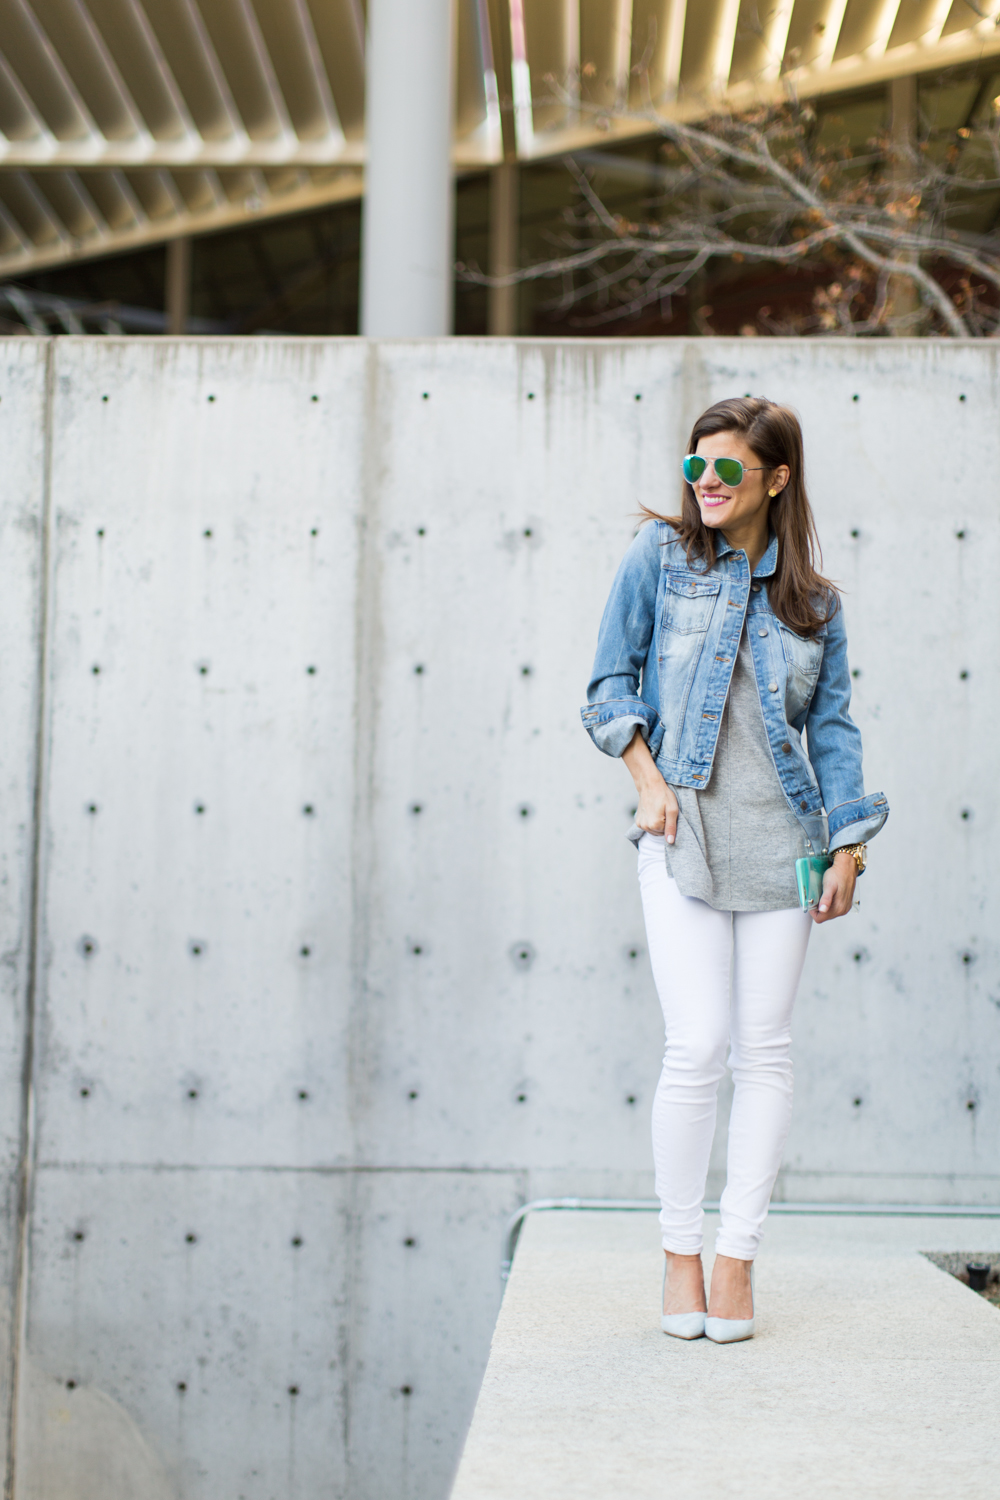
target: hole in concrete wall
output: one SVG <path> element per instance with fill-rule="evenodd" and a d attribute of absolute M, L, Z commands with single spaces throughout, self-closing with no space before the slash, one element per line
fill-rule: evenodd
<path fill-rule="evenodd" d="M 76 1242 L 83 1242 L 85 1239 L 85 1231 L 79 1229 L 73 1232 L 73 1240 Z"/>
<path fill-rule="evenodd" d="M 530 402 L 535 399 L 535 392 L 527 392 L 527 398 Z"/>
<path fill-rule="evenodd" d="M 852 1105 L 857 1108 L 861 1106 L 863 1101 L 861 1097 L 854 1097 L 852 1101 Z"/>
<path fill-rule="evenodd" d="M 422 955 L 424 951 L 424 944 L 411 943 L 410 950 L 411 954 L 418 956 Z"/>
<path fill-rule="evenodd" d="M 963 808 L 960 813 L 961 820 L 970 820 L 972 816 L 972 810 L 968 808 Z"/>
<path fill-rule="evenodd" d="M 76 1380 L 71 1378 L 65 1382 L 66 1388 L 69 1390 L 74 1390 L 77 1386 Z"/>
<path fill-rule="evenodd" d="M 418 536 L 422 536 L 426 535 L 426 528 L 422 526 L 416 529 Z"/>
<path fill-rule="evenodd" d="M 95 803 L 89 803 L 86 808 L 87 814 L 96 815 L 98 811 L 98 805 Z"/>
<path fill-rule="evenodd" d="M 853 528 L 850 533 L 851 537 L 855 539 L 859 538 L 860 532 L 858 528 Z"/>
<path fill-rule="evenodd" d="M 105 529 L 102 527 L 98 528 L 96 533 L 99 538 L 103 538 L 105 534 Z"/>
<path fill-rule="evenodd" d="M 423 810 L 422 804 L 415 803 L 410 806 L 410 812 L 415 815 L 419 815 Z"/>
<path fill-rule="evenodd" d="M 176 1383 L 176 1388 L 182 1395 L 187 1389 L 187 1385 L 185 1381 L 180 1381 Z"/>
<path fill-rule="evenodd" d="M 302 809 L 304 816 L 310 816 L 314 815 L 314 806 L 311 804 L 305 804 Z"/>
<path fill-rule="evenodd" d="M 977 1102 L 973 1099 L 966 1100 L 966 1107 L 967 1111 L 974 1112 L 977 1106 Z"/>
<path fill-rule="evenodd" d="M 521 1103 L 526 1102 L 528 1096 L 524 1093 L 520 1093 L 516 1095 L 516 1102 Z"/>
<path fill-rule="evenodd" d="M 851 670 L 851 675 L 854 679 L 858 679 L 862 674 L 860 668 L 856 668 Z"/>
<path fill-rule="evenodd" d="M 400 1386 L 400 1391 L 403 1396 L 410 1396 L 412 1393 L 412 1388 L 409 1384 Z"/>
<path fill-rule="evenodd" d="M 308 1090 L 303 1089 L 298 1090 L 298 1097 L 300 1101 L 304 1101 L 308 1100 L 309 1096 Z"/>
<path fill-rule="evenodd" d="M 856 393 L 852 397 L 853 402 L 860 402 L 860 395 Z"/>
<path fill-rule="evenodd" d="M 965 530 L 963 529 L 955 532 L 955 537 L 960 540 L 964 539 L 966 534 Z"/>
<path fill-rule="evenodd" d="M 412 1236 L 407 1236 L 403 1241 L 404 1246 L 411 1248 L 416 1246 L 416 1239 Z"/>
<path fill-rule="evenodd" d="M 101 671 L 99 664 L 94 664 L 91 669 L 93 675 L 99 675 Z"/>
<path fill-rule="evenodd" d="M 311 397 L 311 401 L 316 404 L 320 399 L 318 394 L 313 394 Z"/>
<path fill-rule="evenodd" d="M 425 668 L 423 664 L 416 664 L 413 670 L 416 675 L 421 675 L 425 672 Z"/>
<path fill-rule="evenodd" d="M 430 393 L 425 390 L 422 394 L 422 400 L 429 400 Z"/>
<path fill-rule="evenodd" d="M 303 1240 L 301 1236 L 294 1236 L 291 1241 L 292 1246 L 295 1248 L 300 1248 L 303 1244 Z"/>
<path fill-rule="evenodd" d="M 416 1090 L 410 1090 L 407 1097 L 411 1100 L 416 1100 L 419 1096 L 418 1091 Z"/>
<path fill-rule="evenodd" d="M 970 965 L 975 962 L 976 955 L 968 950 L 962 953 L 961 958 L 962 963 L 966 965 Z"/>
<path fill-rule="evenodd" d="M 530 942 L 520 942 L 512 945 L 508 951 L 510 957 L 516 968 L 523 970 L 529 969 L 533 963 L 536 955 L 533 946 Z"/>
<path fill-rule="evenodd" d="M 295 1385 L 288 1386 L 288 1394 L 293 1397 L 297 1396 L 299 1393 L 299 1387 Z"/>
<path fill-rule="evenodd" d="M 211 528 L 206 528 L 203 533 L 203 536 L 208 539 L 212 537 L 213 533 Z"/>
<path fill-rule="evenodd" d="M 186 1233 L 185 1239 L 187 1243 L 192 1244 L 196 1242 L 197 1236 L 192 1232 Z"/>
<path fill-rule="evenodd" d="M 633 1094 L 626 1095 L 626 1103 L 631 1106 L 634 1106 L 637 1102 L 637 1096 Z"/>
<path fill-rule="evenodd" d="M 215 394 L 210 394 L 207 398 L 209 403 L 214 403 L 216 399 Z"/>
<path fill-rule="evenodd" d="M 532 815 L 533 809 L 529 804 L 522 804 L 518 809 L 519 816 L 523 819 L 527 819 Z"/>
<path fill-rule="evenodd" d="M 869 956 L 867 949 L 861 947 L 852 954 L 853 961 L 857 963 L 861 963 L 867 960 Z"/>
<path fill-rule="evenodd" d="M 110 399 L 108 395 L 103 395 L 101 399 L 102 399 L 102 403 L 108 403 Z"/>
<path fill-rule="evenodd" d="M 641 401 L 642 398 L 641 393 L 636 393 L 634 397 L 634 401 Z"/>
<path fill-rule="evenodd" d="M 91 1089 L 87 1086 L 82 1086 L 79 1091 L 80 1097 L 85 1098 L 90 1097 Z"/>
<path fill-rule="evenodd" d="M 967 398 L 964 393 L 960 394 L 958 398 L 960 402 L 965 402 Z"/>
<path fill-rule="evenodd" d="M 965 680 L 969 678 L 969 673 L 967 669 L 962 669 L 959 673 L 960 680 Z"/>
<path fill-rule="evenodd" d="M 317 672 L 317 667 L 314 665 L 308 665 L 306 668 L 307 675 L 315 675 Z"/>
<path fill-rule="evenodd" d="M 307 945 L 303 945 L 300 949 L 300 957 L 306 958 L 310 956 L 311 952 L 311 948 Z"/>
<path fill-rule="evenodd" d="M 202 956 L 207 950 L 207 941 L 199 939 L 193 939 L 189 941 L 188 950 L 191 956 L 198 957 Z"/>
<path fill-rule="evenodd" d="M 98 944 L 96 939 L 89 935 L 83 935 L 80 939 L 78 945 L 79 950 L 85 958 L 89 958 L 96 954 L 98 948 Z"/>
<path fill-rule="evenodd" d="M 189 1088 L 187 1092 L 188 1098 L 193 1100 L 198 1098 L 198 1090 L 195 1088 Z"/>
<path fill-rule="evenodd" d="M 194 806 L 194 810 L 197 815 L 201 815 L 205 813 L 206 809 L 206 805 L 202 803 L 196 803 Z"/>

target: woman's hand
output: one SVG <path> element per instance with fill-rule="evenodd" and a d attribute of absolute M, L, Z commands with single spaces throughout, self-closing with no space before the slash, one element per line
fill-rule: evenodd
<path fill-rule="evenodd" d="M 635 815 L 636 825 L 645 831 L 666 837 L 668 843 L 674 843 L 679 809 L 676 797 L 659 772 L 641 734 L 638 729 L 622 757 L 633 778 L 640 800 Z"/>
<path fill-rule="evenodd" d="M 839 850 L 834 856 L 833 865 L 825 872 L 822 892 L 818 908 L 811 913 L 814 921 L 820 923 L 842 916 L 852 909 L 857 873 L 857 867 L 853 856 Z"/>

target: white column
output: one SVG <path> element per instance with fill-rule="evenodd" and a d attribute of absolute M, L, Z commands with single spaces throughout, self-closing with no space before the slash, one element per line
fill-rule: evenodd
<path fill-rule="evenodd" d="M 454 84 L 454 0 L 369 0 L 366 69 L 366 129 L 367 155 L 362 240 L 361 332 L 369 336 L 422 337 L 448 334 L 452 327 L 454 242 L 454 214 L 451 160 Z"/>

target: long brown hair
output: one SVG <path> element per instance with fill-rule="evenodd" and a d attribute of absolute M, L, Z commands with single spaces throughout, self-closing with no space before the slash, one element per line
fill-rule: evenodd
<path fill-rule="evenodd" d="M 806 636 L 814 634 L 837 611 L 839 600 L 835 587 L 816 570 L 821 557 L 815 524 L 805 487 L 802 432 L 796 413 L 761 396 L 721 400 L 706 410 L 694 424 L 686 452 L 694 453 L 701 438 L 724 432 L 739 434 L 769 472 L 784 464 L 789 470 L 788 484 L 770 501 L 769 524 L 779 540 L 776 572 L 768 584 L 768 599 L 773 612 L 791 629 Z M 684 481 L 681 517 L 665 517 L 643 506 L 644 516 L 667 521 L 676 529 L 690 563 L 695 557 L 710 569 L 716 562 L 715 530 L 704 525 L 693 486 Z"/>

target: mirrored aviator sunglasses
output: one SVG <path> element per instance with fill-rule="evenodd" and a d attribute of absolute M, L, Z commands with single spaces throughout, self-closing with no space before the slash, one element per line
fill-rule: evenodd
<path fill-rule="evenodd" d="M 745 469 L 741 461 L 733 458 L 720 457 L 711 460 L 716 476 L 721 483 L 731 488 L 737 488 L 742 481 L 745 473 L 756 471 Z M 710 460 L 699 455 L 689 454 L 682 460 L 682 467 L 685 479 L 692 485 L 703 476 Z"/>

